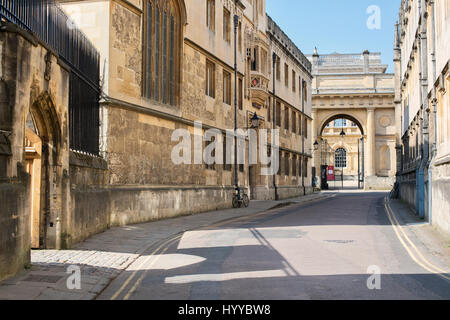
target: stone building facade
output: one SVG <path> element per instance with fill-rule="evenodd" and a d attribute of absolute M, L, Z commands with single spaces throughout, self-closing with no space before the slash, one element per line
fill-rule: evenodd
<path fill-rule="evenodd" d="M 311 65 L 281 30 L 266 14 L 264 0 L 243 1 L 219 0 L 89 0 L 85 1 L 58 1 L 60 6 L 50 6 L 53 14 L 72 17 L 57 30 L 82 30 L 82 50 L 94 46 L 88 57 L 97 59 L 97 64 L 85 65 L 73 55 L 65 59 L 63 46 L 48 39 L 28 31 L 7 11 L 15 9 L 1 7 L 0 58 L 0 195 L 5 204 L 0 211 L 0 280 L 29 264 L 30 248 L 68 248 L 94 234 L 112 227 L 231 207 L 234 190 L 234 166 L 230 164 L 195 162 L 198 140 L 203 147 L 209 146 L 203 135 L 210 128 L 223 133 L 234 128 L 234 87 L 237 93 L 237 127 L 247 131 L 255 114 L 260 118 L 258 130 L 273 128 L 274 104 L 276 124 L 281 130 L 279 148 L 268 143 L 270 152 L 279 152 L 283 160 L 282 166 L 275 178 L 261 175 L 261 165 L 251 165 L 248 158 L 249 140 L 244 141 L 247 156 L 238 167 L 238 182 L 255 199 L 287 198 L 311 192 L 311 96 Z M 190 134 L 192 163 L 175 164 L 172 160 L 173 149 L 180 142 L 173 135 L 179 128 Z M 233 17 L 236 13 L 239 17 L 237 28 L 237 81 L 234 80 L 234 54 Z M 275 105 L 273 99 L 272 52 L 278 56 Z M 89 100 L 89 85 L 99 90 L 96 98 Z M 86 80 L 85 87 L 73 81 L 73 76 Z M 232 154 L 232 147 L 226 146 L 225 156 Z M 75 111 L 73 105 L 84 106 Z M 201 122 L 201 130 L 194 125 Z"/>
<path fill-rule="evenodd" d="M 332 165 L 338 167 L 339 175 L 344 170 L 344 180 L 353 180 L 356 187 L 359 175 L 365 189 L 391 189 L 394 183 L 396 164 L 395 139 L 396 129 L 394 99 L 394 75 L 386 73 L 387 65 L 382 65 L 380 53 L 365 52 L 357 54 L 341 54 L 337 53 L 321 55 L 316 51 L 313 55 L 307 56 L 312 63 L 313 72 L 312 113 L 313 121 L 312 125 L 313 139 L 317 146 L 314 163 L 317 179 L 320 179 L 320 168 L 324 165 Z M 343 164 L 336 163 L 336 159 L 341 159 Z M 330 149 L 323 153 L 324 146 Z M 343 130 L 345 134 L 343 139 L 341 134 Z"/>
<path fill-rule="evenodd" d="M 396 107 L 399 111 L 396 119 L 399 125 L 397 140 L 398 164 L 397 168 L 400 197 L 414 208 L 419 216 L 426 219 L 445 234 L 450 235 L 449 179 L 450 175 L 450 116 L 449 87 L 450 31 L 450 3 L 445 0 L 402 0 L 399 12 L 399 20 L 396 26 L 394 52 L 396 80 Z"/>
<path fill-rule="evenodd" d="M 312 183 L 313 179 L 312 170 L 312 150 L 311 127 L 312 120 L 311 97 L 312 71 L 310 62 L 274 21 L 268 16 L 268 33 L 271 50 L 271 66 L 269 86 L 269 105 L 272 107 L 267 109 L 267 120 L 280 131 L 280 147 L 279 154 L 280 166 L 276 180 L 277 198 L 283 198 L 312 193 Z M 272 186 L 270 182 L 266 181 L 266 185 Z"/>
<path fill-rule="evenodd" d="M 74 3 L 62 1 L 64 9 L 73 17 L 91 17 L 95 23 L 91 25 L 81 22 L 81 28 L 100 49 L 106 72 L 103 107 L 104 156 L 108 163 L 108 187 L 110 195 L 119 194 L 111 198 L 111 225 L 133 223 L 173 216 L 228 207 L 234 187 L 234 165 L 174 165 L 171 161 L 171 151 L 176 142 L 170 140 L 174 130 L 182 128 L 194 134 L 194 121 L 201 121 L 205 129 L 216 129 L 222 132 L 234 128 L 234 52 L 233 17 L 235 13 L 239 16 L 237 35 L 237 72 L 238 128 L 248 129 L 252 117 L 257 114 L 261 120 L 259 129 L 272 129 L 271 121 L 272 53 L 275 49 L 288 66 L 289 90 L 280 90 L 276 97 L 281 107 L 281 152 L 284 168 L 275 179 L 280 199 L 311 192 L 311 160 L 310 134 L 301 135 L 299 130 L 286 130 L 285 123 L 294 124 L 300 129 L 302 121 L 306 122 L 305 129 L 310 121 L 310 90 L 305 89 L 305 105 L 303 114 L 301 110 L 302 91 L 297 81 L 303 81 L 306 89 L 311 83 L 310 66 L 307 60 L 299 60 L 300 51 L 295 48 L 295 57 L 285 43 L 288 38 L 283 34 L 283 43 L 271 39 L 273 21 L 266 16 L 265 1 L 238 1 L 237 8 L 234 1 L 216 0 L 197 1 L 88 1 Z M 149 62 L 148 41 L 155 41 L 155 26 L 149 26 L 150 20 L 155 24 L 156 12 L 164 13 L 173 10 L 176 32 L 174 58 L 179 59 L 174 67 L 175 81 L 179 81 L 173 101 L 155 100 L 155 79 L 152 71 L 156 67 L 154 57 Z M 247 157 L 244 165 L 239 165 L 238 181 L 241 186 L 247 189 L 252 199 L 270 199 L 275 197 L 273 177 L 260 175 L 260 165 L 250 165 Z M 294 81 L 295 91 L 291 91 L 292 71 L 296 74 Z M 133 207 L 123 208 L 123 204 L 131 203 Z M 303 184 L 300 174 L 303 170 L 305 177 Z M 302 136 L 306 152 L 302 153 Z M 95 26 L 105 26 L 102 32 Z"/>
<path fill-rule="evenodd" d="M 0 180 L 0 191 L 2 203 L 1 216 L 1 243 L 0 278 L 12 274 L 29 262 L 29 251 L 31 247 L 39 248 L 44 242 L 50 247 L 56 247 L 56 222 L 60 212 L 67 212 L 62 200 L 70 186 L 66 177 L 69 167 L 69 149 L 67 133 L 69 73 L 63 64 L 58 64 L 56 57 L 49 53 L 48 49 L 38 44 L 37 39 L 9 25 L 3 26 L 0 35 L 0 57 L 1 97 L 0 114 L 2 146 Z M 46 68 L 46 63 L 51 64 L 52 68 Z M 31 201 L 33 192 L 35 202 Z"/>

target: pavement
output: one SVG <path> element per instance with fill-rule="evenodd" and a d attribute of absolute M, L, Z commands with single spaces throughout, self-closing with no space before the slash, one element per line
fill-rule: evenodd
<path fill-rule="evenodd" d="M 144 224 L 113 228 L 92 237 L 69 250 L 33 250 L 31 254 L 31 268 L 14 277 L 0 283 L 0 300 L 89 300 L 96 299 L 110 283 L 140 258 L 147 251 L 165 239 L 187 231 L 202 228 L 221 221 L 241 217 L 249 216 L 278 207 L 282 207 L 294 204 L 299 204 L 322 200 L 334 196 L 333 194 L 324 194 L 317 193 L 307 196 L 281 201 L 251 201 L 250 206 L 246 208 L 222 210 L 158 221 Z M 77 285 L 76 280 L 73 280 L 71 266 L 79 267 L 80 275 L 80 289 L 68 289 L 68 282 Z"/>

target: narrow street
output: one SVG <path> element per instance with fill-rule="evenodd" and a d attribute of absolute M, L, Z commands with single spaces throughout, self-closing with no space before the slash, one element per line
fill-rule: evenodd
<path fill-rule="evenodd" d="M 188 232 L 163 240 L 144 253 L 112 282 L 97 298 L 102 299 L 208 299 L 227 299 L 232 300 L 255 299 L 450 299 L 450 278 L 448 274 L 448 265 L 428 254 L 430 250 L 421 241 L 415 242 L 415 237 L 385 203 L 386 193 L 336 193 L 328 199 L 276 209 L 230 220 Z M 379 290 L 369 290 L 367 284 L 375 266 L 381 273 Z M 448 246 L 444 250 L 444 262 L 448 255 Z M 400 224 L 394 228 L 391 222 Z"/>

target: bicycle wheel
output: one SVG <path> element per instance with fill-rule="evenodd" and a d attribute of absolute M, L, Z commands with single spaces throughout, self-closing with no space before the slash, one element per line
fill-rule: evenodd
<path fill-rule="evenodd" d="M 244 195 L 243 198 L 243 204 L 245 208 L 246 206 L 246 209 L 249 205 L 250 200 L 249 199 L 248 195 Z"/>
<path fill-rule="evenodd" d="M 238 197 L 237 195 L 233 195 L 232 204 L 233 208 L 238 208 L 240 207 L 240 203 L 239 202 Z"/>

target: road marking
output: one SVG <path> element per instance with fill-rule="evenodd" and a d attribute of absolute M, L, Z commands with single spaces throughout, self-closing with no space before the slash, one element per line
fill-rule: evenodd
<path fill-rule="evenodd" d="M 145 263 L 147 263 L 148 258 L 144 260 L 139 266 L 128 278 L 120 288 L 116 292 L 111 298 L 110 300 L 115 300 L 120 294 L 128 285 L 130 282 L 135 276 L 139 271 L 140 267 L 141 269 Z M 171 239 L 167 240 L 164 242 L 156 249 L 150 254 L 150 257 L 154 255 L 166 244 L 173 240 L 173 238 L 169 238 Z M 175 238 L 179 238 L 182 236 L 180 235 Z"/>
<path fill-rule="evenodd" d="M 448 273 L 448 271 L 446 271 L 436 266 L 429 262 L 428 261 L 421 253 L 415 245 L 414 245 L 401 226 L 395 214 L 390 206 L 389 202 L 388 205 L 388 207 L 394 219 L 399 227 L 400 230 L 408 242 L 415 250 L 421 259 L 431 267 L 442 273 Z"/>
<path fill-rule="evenodd" d="M 123 300 L 129 300 L 130 297 L 135 291 L 147 274 L 150 268 L 144 271 L 141 276 L 135 283 L 125 296 Z M 171 240 L 166 246 L 158 255 L 152 262 L 148 267 L 152 267 L 160 258 L 170 247 L 170 246 L 178 240 L 182 236 L 179 236 Z M 151 256 L 147 259 L 146 263 L 150 260 L 152 256 Z"/>
<path fill-rule="evenodd" d="M 147 257 L 131 275 L 127 279 L 124 283 L 115 293 L 109 300 L 116 300 L 122 292 L 130 283 L 143 266 L 155 255 L 162 250 L 161 255 L 166 252 L 171 245 L 177 240 L 183 237 L 184 233 L 173 238 L 173 236 L 164 242 Z M 212 228 L 219 227 L 230 223 L 234 223 L 243 220 L 247 219 L 249 221 L 254 220 L 259 217 L 265 215 L 275 214 L 278 212 L 270 212 L 271 210 L 268 212 L 266 211 L 251 215 L 236 218 L 220 222 L 198 229 L 199 230 L 208 230 Z M 128 300 L 133 292 L 137 289 L 138 286 L 142 281 L 148 271 L 147 269 L 140 278 L 136 281 L 132 287 L 125 296 L 123 300 Z M 310 200 L 298 203 L 298 205 L 306 204 L 335 197 L 337 195 L 333 194 L 333 195 Z M 158 258 L 151 264 L 154 265 L 159 258 Z"/>
<path fill-rule="evenodd" d="M 424 263 L 428 264 L 430 268 L 433 268 L 441 273 L 448 273 L 448 272 L 434 265 L 427 260 L 421 253 L 418 248 L 417 248 L 406 234 L 399 222 L 395 214 L 390 206 L 389 201 L 388 204 L 388 208 L 401 233 L 402 233 L 404 237 L 410 245 L 416 252 L 419 257 L 420 258 L 421 258 Z"/>
<path fill-rule="evenodd" d="M 387 215 L 399 240 L 410 256 L 416 263 L 426 270 L 438 276 L 447 280 L 450 280 L 450 278 L 445 274 L 449 273 L 445 271 L 429 262 L 421 253 L 417 247 L 413 243 L 409 238 L 404 231 L 391 207 L 390 207 L 388 198 L 386 196 L 385 201 L 385 207 Z M 418 257 L 413 253 L 404 240 L 408 242 L 410 246 L 416 253 Z"/>

